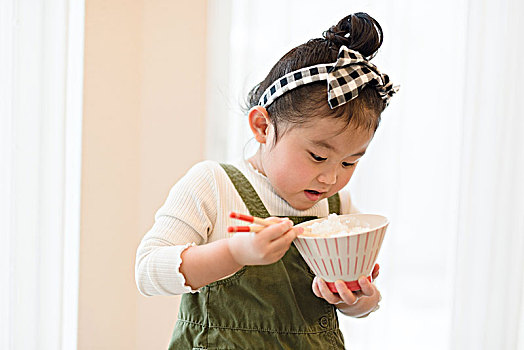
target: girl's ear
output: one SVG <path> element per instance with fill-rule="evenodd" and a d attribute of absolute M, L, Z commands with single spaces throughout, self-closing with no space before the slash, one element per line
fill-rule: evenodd
<path fill-rule="evenodd" d="M 260 143 L 266 143 L 267 139 L 267 134 L 269 129 L 270 123 L 269 116 L 267 111 L 264 107 L 260 106 L 256 106 L 250 109 L 248 114 L 249 122 L 250 127 L 253 133 L 256 140 Z"/>

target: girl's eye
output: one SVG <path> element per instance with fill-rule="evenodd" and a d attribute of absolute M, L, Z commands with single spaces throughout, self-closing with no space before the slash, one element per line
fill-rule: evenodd
<path fill-rule="evenodd" d="M 311 157 L 316 161 L 318 161 L 318 162 L 327 160 L 327 158 L 321 157 L 311 152 L 310 153 Z"/>
<path fill-rule="evenodd" d="M 355 163 L 342 162 L 342 166 L 346 168 L 349 167 L 354 167 L 356 165 L 356 161 Z"/>

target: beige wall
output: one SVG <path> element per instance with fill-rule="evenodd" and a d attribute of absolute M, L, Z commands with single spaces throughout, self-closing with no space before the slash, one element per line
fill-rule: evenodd
<path fill-rule="evenodd" d="M 83 149 L 80 269 L 79 320 L 78 349 L 165 349 L 176 318 L 178 297 L 161 297 L 145 298 L 138 293 L 134 280 L 134 264 L 136 249 L 142 237 L 152 224 L 155 212 L 163 202 L 172 184 L 194 163 L 204 157 L 204 125 L 205 61 L 206 1 L 140 0 L 86 0 Z"/>

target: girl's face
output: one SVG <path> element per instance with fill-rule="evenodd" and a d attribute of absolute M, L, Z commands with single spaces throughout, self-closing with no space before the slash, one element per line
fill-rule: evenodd
<path fill-rule="evenodd" d="M 266 131 L 266 139 L 255 156 L 250 159 L 251 163 L 269 179 L 278 194 L 293 207 L 300 210 L 309 209 L 319 201 L 336 193 L 348 183 L 354 172 L 359 159 L 363 156 L 374 134 L 371 130 L 354 129 L 351 125 L 345 128 L 345 122 L 332 118 L 317 118 L 317 120 L 302 126 L 296 126 L 285 132 L 274 145 L 274 129 L 272 125 L 268 125 Z"/>

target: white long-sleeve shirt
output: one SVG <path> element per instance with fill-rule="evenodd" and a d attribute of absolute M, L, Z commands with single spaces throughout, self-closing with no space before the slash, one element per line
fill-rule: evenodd
<path fill-rule="evenodd" d="M 179 270 L 181 263 L 181 253 L 192 244 L 199 245 L 230 237 L 226 227 L 244 225 L 237 220 L 229 218 L 230 211 L 249 214 L 248 210 L 229 178 L 218 162 L 212 161 L 205 161 L 196 164 L 173 186 L 165 202 L 155 215 L 155 223 L 143 238 L 137 250 L 135 269 L 136 284 L 141 293 L 147 296 L 158 295 L 176 295 L 195 291 L 185 284 L 185 279 Z M 329 214 L 327 199 L 322 200 L 309 209 L 301 211 L 293 208 L 277 194 L 267 178 L 252 167 L 248 160 L 241 160 L 233 163 L 249 181 L 272 216 L 313 216 L 324 217 Z M 339 192 L 341 201 L 341 213 L 345 214 L 357 211 L 351 202 L 349 192 L 345 189 Z"/>

